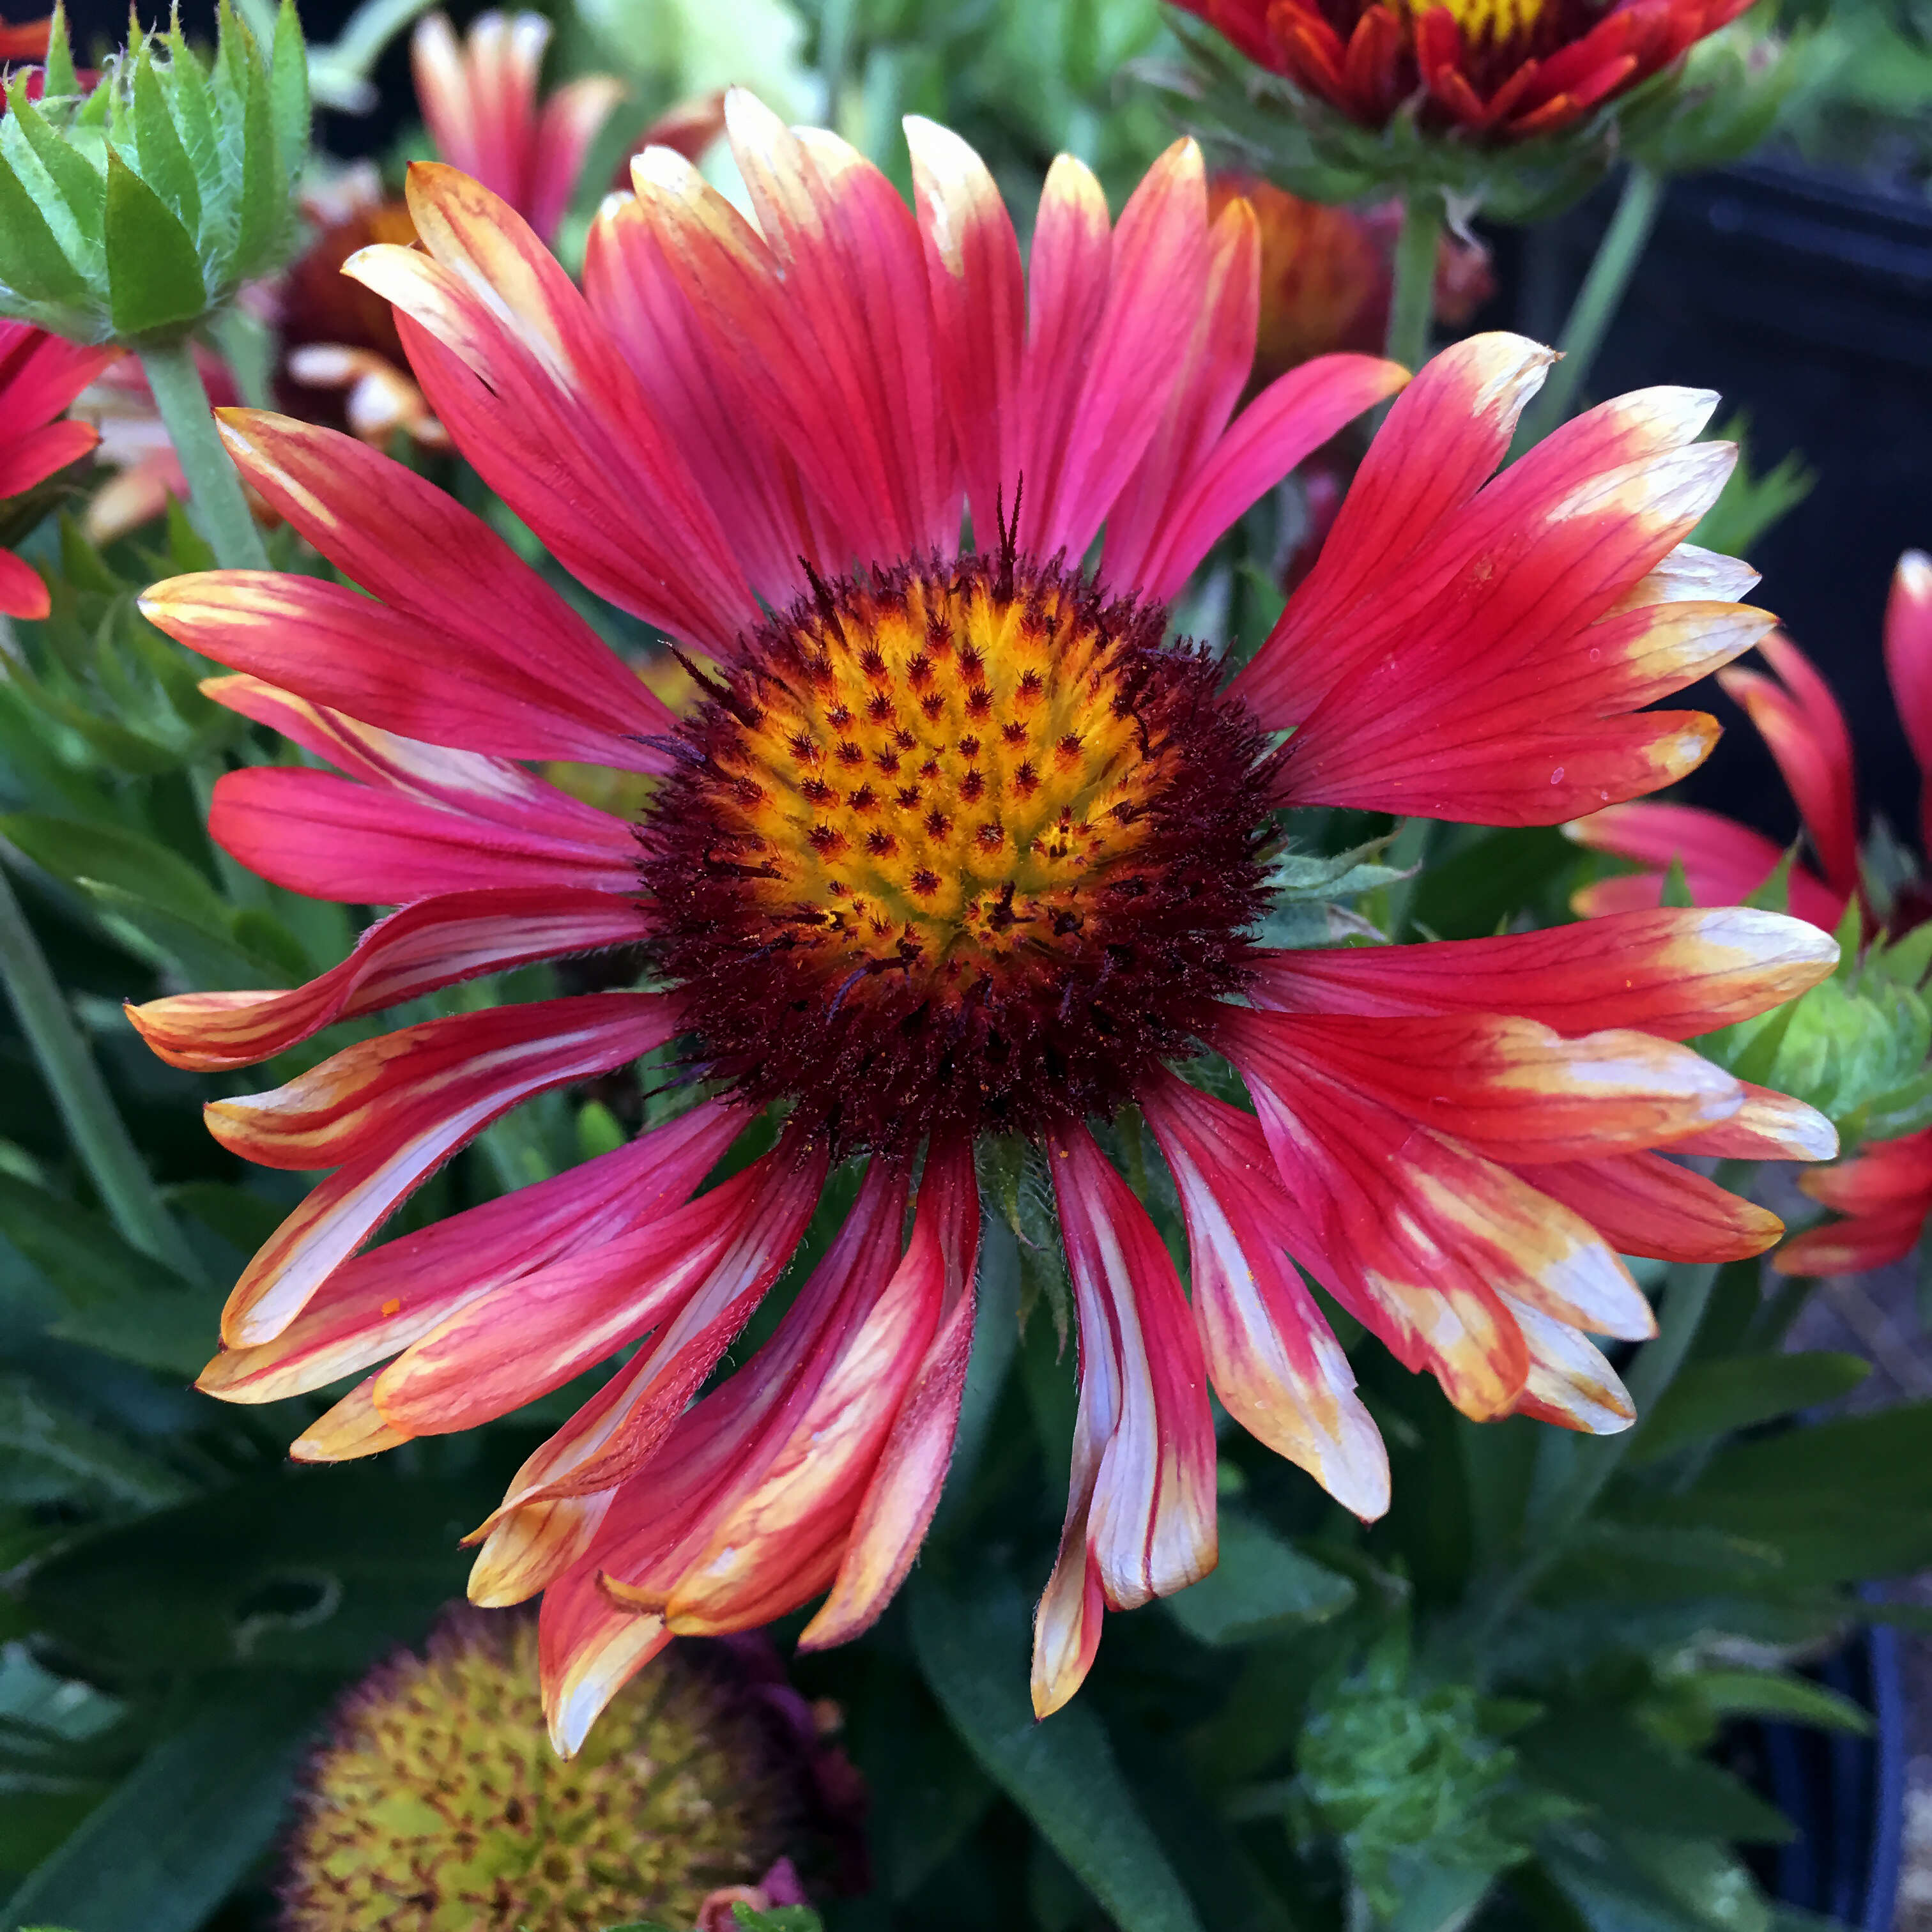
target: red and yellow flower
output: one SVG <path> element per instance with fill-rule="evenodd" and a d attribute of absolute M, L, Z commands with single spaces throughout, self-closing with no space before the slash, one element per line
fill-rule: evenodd
<path fill-rule="evenodd" d="M 279 1088 L 210 1104 L 217 1138 L 267 1166 L 332 1171 L 247 1268 L 202 1386 L 256 1402 L 362 1377 L 295 1450 L 332 1460 L 486 1422 L 636 1345 L 608 1382 L 531 1457 L 482 1531 L 472 1594 L 496 1604 L 542 1593 L 544 1698 L 562 1748 L 670 1636 L 756 1625 L 823 1595 L 805 1643 L 846 1640 L 876 1618 L 913 1562 L 946 1473 L 973 1334 L 981 1137 L 1024 1135 L 1045 1154 L 1081 1321 L 1078 1422 L 1063 1540 L 1036 1620 L 1035 1707 L 1057 1708 L 1091 1665 L 1105 1612 L 1183 1588 L 1215 1563 L 1214 1388 L 1233 1415 L 1366 1517 L 1387 1504 L 1383 1449 L 1294 1261 L 1472 1417 L 1532 1413 L 1588 1430 L 1624 1426 L 1630 1401 L 1586 1334 L 1645 1335 L 1652 1316 L 1616 1252 L 1706 1258 L 1761 1251 L 1780 1224 L 1656 1151 L 1828 1153 L 1831 1130 L 1810 1109 L 1742 1085 L 1677 1042 L 1815 983 L 1836 948 L 1804 922 L 1762 912 L 1649 910 L 1526 937 L 1365 950 L 1275 952 L 1257 942 L 1273 813 L 1306 805 L 1540 824 L 1653 789 L 1699 762 L 1716 728 L 1700 714 L 1639 710 L 1748 646 L 1770 620 L 1709 591 L 1711 565 L 1683 545 L 1732 460 L 1697 436 L 1712 398 L 1657 389 L 1593 410 L 1491 481 L 1550 352 L 1509 335 L 1460 344 L 1417 376 L 1360 356 L 1310 362 L 1234 412 L 1250 375 L 1258 292 L 1255 218 L 1238 201 L 1210 223 L 1199 152 L 1177 143 L 1112 221 L 1094 177 L 1064 157 L 1047 178 L 1028 268 L 988 171 L 953 134 L 910 121 L 916 208 L 832 134 L 788 130 L 742 93 L 729 122 L 755 226 L 674 153 L 652 149 L 593 225 L 582 293 L 502 200 L 446 166 L 412 170 L 417 249 L 371 248 L 350 270 L 388 298 L 424 396 L 477 471 L 582 584 L 672 636 L 706 682 L 694 714 L 673 716 L 490 527 L 420 478 L 347 438 L 263 413 L 229 412 L 224 434 L 250 481 L 366 595 L 316 578 L 222 571 L 157 585 L 144 607 L 164 630 L 234 669 L 211 692 L 329 764 L 237 770 L 218 785 L 210 829 L 230 853 L 292 891 L 397 908 L 308 987 L 164 998 L 133 1018 L 173 1064 L 220 1070 L 271 1058 L 331 1024 L 525 962 L 642 945 L 656 985 L 461 1013 L 349 1046 Z M 1239 676 L 1164 636 L 1166 610 L 1218 536 L 1306 453 L 1400 388 L 1316 567 Z M 381 1246 L 364 1244 L 418 1184 L 507 1108 L 679 1041 L 692 1104 L 624 1148 Z M 1193 1298 L 1094 1129 L 1131 1104 L 1150 1124 L 1186 1210 Z M 831 1168 L 853 1163 L 854 1204 L 764 1347 L 713 1387 L 713 1372 L 796 1247 Z M 528 768 L 550 759 L 602 763 L 656 782 L 640 823 L 573 800 Z M 1238 1068 L 1257 1112 L 1210 1096 L 1181 1072 L 1204 1046 Z M 698 1191 L 754 1118 L 776 1117 L 776 1144 Z"/>
<path fill-rule="evenodd" d="M 1816 867 L 1795 862 L 1790 867 L 1790 906 L 1795 914 L 1834 931 L 1856 901 L 1869 932 L 1879 925 L 1860 871 L 1856 784 L 1851 735 L 1830 687 L 1793 643 L 1774 633 L 1758 646 L 1773 675 L 1733 667 L 1719 674 L 1725 688 L 1744 706 L 1769 748 L 1796 803 Z M 1714 905 L 1745 898 L 1767 881 L 1786 854 L 1767 836 L 1709 809 L 1680 805 L 1624 804 L 1601 811 L 1567 828 L 1580 844 L 1638 863 L 1643 870 L 1597 882 L 1576 895 L 1577 910 L 1603 915 L 1658 903 L 1666 868 L 1678 862 L 1694 902 Z M 1774 1264 L 1790 1274 L 1834 1276 L 1900 1260 L 1916 1246 L 1932 1209 L 1932 1129 L 1872 1146 L 1848 1160 L 1802 1178 L 1805 1192 L 1845 1218 L 1802 1233 L 1779 1250 Z M 1884 626 L 1885 660 L 1899 717 L 1922 775 L 1922 850 L 1932 852 L 1932 558 L 1909 551 L 1896 568 Z M 1907 887 L 1892 914 L 1894 928 L 1917 926 L 1932 914 L 1922 888 Z"/>
<path fill-rule="evenodd" d="M 1412 102 L 1424 128 L 1499 144 L 1555 134 L 1668 66 L 1694 44 L 1743 13 L 1750 0 L 1175 0 L 1220 32 L 1245 57 L 1328 104 L 1353 123 L 1378 130 Z"/>
<path fill-rule="evenodd" d="M 98 431 L 87 422 L 62 419 L 77 396 L 119 354 L 118 350 L 76 345 L 24 322 L 0 320 L 0 518 L 5 516 L 5 500 L 21 496 L 94 448 L 100 440 Z M 51 607 L 47 586 L 34 568 L 11 550 L 0 547 L 0 615 L 28 620 L 45 617 Z"/>

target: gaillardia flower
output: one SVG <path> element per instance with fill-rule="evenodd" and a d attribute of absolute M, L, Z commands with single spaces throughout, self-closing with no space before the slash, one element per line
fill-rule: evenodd
<path fill-rule="evenodd" d="M 1352 122 L 1372 129 L 1385 126 L 1407 103 L 1417 102 L 1423 127 L 1498 143 L 1553 134 L 1666 67 L 1693 45 L 1744 12 L 1745 0 L 1176 0 L 1176 4 L 1202 18 L 1248 58 L 1326 102 Z"/>
<path fill-rule="evenodd" d="M 548 243 L 569 206 L 589 147 L 626 90 L 612 76 L 592 75 L 567 82 L 538 105 L 540 70 L 554 28 L 542 14 L 531 11 L 508 16 L 494 10 L 478 16 L 460 44 L 447 16 L 439 11 L 419 22 L 412 40 L 412 70 L 418 102 L 439 155 L 506 200 Z"/>
<path fill-rule="evenodd" d="M 311 578 L 223 571 L 157 585 L 143 608 L 169 633 L 236 669 L 212 693 L 339 770 L 251 768 L 219 782 L 211 830 L 242 862 L 296 892 L 399 908 L 307 988 L 172 996 L 135 1010 L 142 1034 L 176 1065 L 226 1070 L 274 1055 L 328 1024 L 519 962 L 634 944 L 650 950 L 657 985 L 460 1014 L 349 1047 L 278 1089 L 209 1106 L 223 1144 L 266 1165 L 334 1170 L 248 1265 L 202 1386 L 261 1401 L 364 1375 L 295 1450 L 333 1460 L 484 1422 L 638 1344 L 608 1383 L 527 1462 L 486 1528 L 471 1594 L 496 1604 L 542 1592 L 544 1696 L 562 1747 L 669 1635 L 756 1626 L 826 1592 L 803 1641 L 838 1642 L 876 1618 L 913 1562 L 946 1471 L 972 1334 L 981 1136 L 1023 1135 L 1045 1150 L 1081 1322 L 1078 1418 L 1061 1551 L 1036 1620 L 1035 1706 L 1057 1708 L 1090 1666 L 1104 1612 L 1180 1588 L 1215 1563 L 1214 1387 L 1231 1413 L 1366 1516 L 1386 1506 L 1386 1459 L 1292 1256 L 1468 1413 L 1620 1428 L 1630 1404 L 1586 1334 L 1646 1334 L 1651 1314 L 1616 1252 L 1701 1257 L 1758 1252 L 1779 1224 L 1652 1150 L 1784 1151 L 1813 1118 L 1674 1044 L 1813 984 L 1836 954 L 1813 928 L 1768 913 L 1654 911 L 1525 937 L 1364 950 L 1274 952 L 1258 942 L 1276 812 L 1307 805 L 1538 824 L 1651 790 L 1705 755 L 1712 721 L 1643 706 L 1746 648 L 1769 620 L 1733 601 L 1744 576 L 1682 543 L 1729 470 L 1731 452 L 1694 441 L 1713 399 L 1657 389 L 1582 416 L 1490 482 L 1550 352 L 1490 334 L 1437 357 L 1396 400 L 1315 568 L 1240 676 L 1165 634 L 1165 610 L 1221 532 L 1404 373 L 1362 356 L 1310 362 L 1232 416 L 1253 355 L 1256 233 L 1243 202 L 1210 224 L 1199 152 L 1176 143 L 1112 222 L 1094 177 L 1063 157 L 1046 182 L 1028 272 L 988 172 L 956 136 L 910 121 L 917 210 L 835 136 L 790 130 L 741 92 L 728 122 L 755 227 L 668 150 L 650 150 L 592 227 L 581 295 L 512 210 L 448 167 L 418 166 L 409 190 L 421 250 L 372 248 L 350 268 L 390 297 L 424 394 L 464 455 L 578 579 L 709 662 L 703 706 L 674 716 L 490 529 L 420 478 L 348 439 L 264 414 L 228 413 L 229 446 L 256 488 L 368 596 Z M 357 1251 L 424 1176 L 516 1102 L 676 1041 L 695 1103 L 614 1153 L 364 1253 Z M 693 1402 L 796 1246 L 832 1165 L 863 1164 L 850 1214 L 764 1347 Z M 1174 1169 L 1192 1250 L 1192 1307 L 1156 1226 L 1093 1132 L 1134 1105 Z M 659 781 L 640 824 L 565 796 L 526 764 L 593 760 Z M 1239 1070 L 1258 1114 L 1209 1095 L 1172 1070 L 1206 1048 Z M 781 1118 L 775 1147 L 694 1194 L 756 1113 Z"/>
<path fill-rule="evenodd" d="M 1721 674 L 1726 690 L 1743 705 L 1766 743 L 1795 801 L 1816 867 L 1790 865 L 1788 903 L 1794 913 L 1825 929 L 1834 929 L 1856 901 L 1869 934 L 1880 924 L 1861 873 L 1856 779 L 1850 730 L 1828 683 L 1792 641 L 1774 633 L 1758 646 L 1774 675 L 1736 668 Z M 1744 898 L 1766 882 L 1784 858 L 1784 850 L 1766 835 L 1703 807 L 1647 803 L 1610 807 L 1567 828 L 1580 844 L 1639 863 L 1644 869 L 1596 882 L 1575 896 L 1580 912 L 1612 914 L 1658 902 L 1668 866 L 1678 862 L 1694 902 L 1706 905 Z M 1802 1232 L 1778 1251 L 1774 1264 L 1785 1273 L 1823 1276 L 1852 1274 L 1904 1258 L 1918 1244 L 1932 1210 L 1932 1128 L 1870 1144 L 1851 1159 L 1804 1176 L 1799 1186 L 1843 1218 Z M 1932 852 L 1932 558 L 1915 550 L 1902 556 L 1894 574 L 1884 626 L 1884 656 L 1900 723 L 1922 775 L 1922 851 Z M 1893 938 L 1932 918 L 1932 891 L 1922 876 L 1898 890 L 1886 924 Z"/>

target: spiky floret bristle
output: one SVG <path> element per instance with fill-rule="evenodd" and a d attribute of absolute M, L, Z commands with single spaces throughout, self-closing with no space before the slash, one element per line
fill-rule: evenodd
<path fill-rule="evenodd" d="M 654 1659 L 613 1701 L 579 1756 L 561 1761 L 549 1744 L 538 1696 L 536 1623 L 526 1616 L 460 1610 L 445 1619 L 421 1656 L 406 1652 L 381 1667 L 347 1697 L 310 1765 L 285 1850 L 282 1924 L 285 1932 L 561 1932 L 643 1918 L 689 1925 L 712 1890 L 756 1880 L 781 1853 L 798 1803 L 752 1696 L 679 1645 Z"/>
<path fill-rule="evenodd" d="M 1184 1051 L 1212 1006 L 1243 982 L 1247 930 L 1260 914 L 1264 736 L 1244 707 L 1219 695 L 1217 667 L 1195 649 L 1162 646 L 1163 613 L 1105 594 L 1059 565 L 1034 566 L 1007 550 L 823 584 L 752 640 L 744 664 L 686 726 L 680 760 L 644 831 L 644 882 L 655 901 L 660 964 L 680 985 L 708 1071 L 757 1105 L 781 1100 L 842 1147 L 902 1150 L 939 1126 L 1036 1131 L 1052 1118 L 1112 1114 L 1152 1061 Z"/>

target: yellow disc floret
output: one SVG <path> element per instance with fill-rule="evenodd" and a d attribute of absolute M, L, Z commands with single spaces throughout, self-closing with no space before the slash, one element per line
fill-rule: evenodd
<path fill-rule="evenodd" d="M 716 1070 L 767 1096 L 806 1100 L 848 1134 L 875 1142 L 887 1124 L 854 1083 L 892 1092 L 895 1118 L 1036 1114 L 1020 1087 L 1102 1105 L 1089 1062 L 1138 1059 L 1156 1031 L 1172 1051 L 1183 1004 L 1227 991 L 1234 968 L 1230 936 L 1248 920 L 1253 828 L 1262 813 L 1251 776 L 1260 741 L 1241 713 L 1214 696 L 1213 667 L 1195 653 L 1161 648 L 1160 614 L 1106 600 L 1060 569 L 1025 569 L 1010 556 L 908 569 L 820 589 L 753 644 L 746 668 L 694 724 L 691 758 L 654 814 L 646 876 L 665 922 L 661 952 L 686 991 Z M 1163 1016 L 1151 1027 L 1132 1011 L 1152 998 Z"/>

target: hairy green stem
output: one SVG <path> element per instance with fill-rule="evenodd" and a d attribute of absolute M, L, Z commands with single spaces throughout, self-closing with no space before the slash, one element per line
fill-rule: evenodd
<path fill-rule="evenodd" d="M 84 1168 L 118 1231 L 128 1242 L 192 1280 L 200 1269 L 182 1233 L 166 1210 L 67 1005 L 3 867 L 0 868 L 0 979 Z"/>
<path fill-rule="evenodd" d="M 260 532 L 249 510 L 238 472 L 220 440 L 189 342 L 184 340 L 140 350 L 141 364 L 188 482 L 194 518 L 224 568 L 267 569 L 270 564 Z"/>
<path fill-rule="evenodd" d="M 1619 201 L 1565 322 L 1559 346 L 1562 355 L 1540 394 L 1519 424 L 1512 454 L 1520 455 L 1568 419 L 1625 294 L 1629 280 L 1648 244 L 1661 202 L 1664 178 L 1640 164 L 1631 164 Z"/>
<path fill-rule="evenodd" d="M 1426 188 L 1410 190 L 1404 200 L 1402 224 L 1396 244 L 1385 346 L 1387 357 L 1413 370 L 1419 368 L 1429 353 L 1437 260 L 1446 208 L 1439 190 Z"/>

